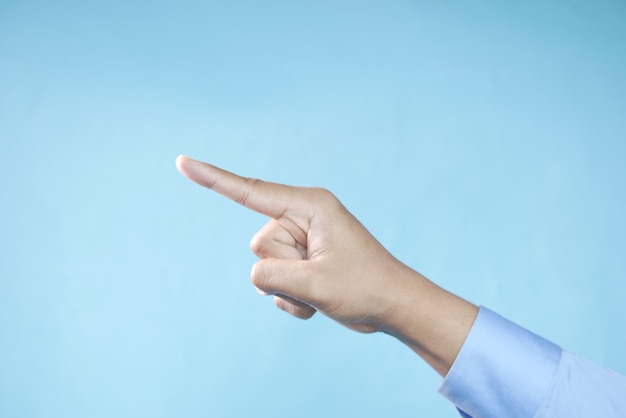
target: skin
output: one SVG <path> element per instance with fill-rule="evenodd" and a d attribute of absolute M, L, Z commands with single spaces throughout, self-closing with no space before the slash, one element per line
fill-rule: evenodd
<path fill-rule="evenodd" d="M 242 177 L 206 163 L 180 155 L 176 161 L 177 169 L 189 179 L 269 218 L 268 222 L 251 240 L 251 249 L 260 259 L 252 266 L 251 279 L 260 294 L 273 295 L 277 307 L 299 318 L 307 319 L 319 312 L 353 330 L 364 333 L 383 332 L 392 335 L 412 349 L 442 376 L 447 374 L 467 336 L 476 317 L 479 308 L 441 288 L 391 255 L 341 203 L 331 192 L 320 188 L 295 187 Z"/>

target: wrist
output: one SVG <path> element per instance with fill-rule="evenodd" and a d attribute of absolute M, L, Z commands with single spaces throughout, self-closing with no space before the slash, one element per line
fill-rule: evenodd
<path fill-rule="evenodd" d="M 456 358 L 472 326 L 478 312 L 478 307 L 441 288 L 417 272 L 405 266 L 402 272 L 395 278 L 397 283 L 393 291 L 389 293 L 388 305 L 390 309 L 380 327 L 381 331 L 393 336 L 402 342 L 419 355 L 442 376 L 446 374 Z"/>

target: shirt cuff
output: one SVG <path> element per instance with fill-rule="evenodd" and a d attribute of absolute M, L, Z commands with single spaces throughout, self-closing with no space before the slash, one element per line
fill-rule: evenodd
<path fill-rule="evenodd" d="M 546 395 L 557 370 L 561 354 L 561 348 L 547 340 L 509 321 L 484 307 L 480 307 L 479 313 L 471 330 L 461 350 L 438 391 L 464 413 L 472 417 L 496 418 L 509 417 L 532 418 Z"/>

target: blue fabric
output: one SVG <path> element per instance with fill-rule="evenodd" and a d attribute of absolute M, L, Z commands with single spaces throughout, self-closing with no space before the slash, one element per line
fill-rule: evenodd
<path fill-rule="evenodd" d="M 626 417 L 626 377 L 566 351 L 485 308 L 481 307 L 475 322 L 455 362 L 438 391 L 453 403 L 464 417 L 479 418 L 503 418 L 511 417 L 528 418 L 581 417 L 597 418 Z"/>

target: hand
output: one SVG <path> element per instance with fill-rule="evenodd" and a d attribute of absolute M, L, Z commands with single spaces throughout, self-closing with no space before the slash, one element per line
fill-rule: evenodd
<path fill-rule="evenodd" d="M 300 318 L 310 318 L 317 310 L 354 330 L 362 332 L 371 332 L 379 330 L 390 313 L 388 295 L 394 294 L 394 289 L 400 291 L 401 284 L 396 280 L 406 268 L 385 249 L 329 191 L 318 188 L 300 188 L 243 178 L 213 166 L 181 156 L 177 160 L 177 166 L 181 173 L 197 183 L 215 191 L 249 208 L 272 218 L 251 240 L 251 250 L 262 259 L 253 266 L 251 278 L 253 283 L 261 293 L 275 295 L 275 302 L 278 307 Z"/>
<path fill-rule="evenodd" d="M 477 314 L 477 307 L 437 286 L 393 257 L 329 191 L 318 188 L 292 187 L 239 176 L 211 165 L 181 156 L 176 161 L 179 171 L 192 180 L 272 219 L 252 238 L 251 249 L 261 259 L 252 267 L 251 280 L 260 293 L 274 295 L 277 306 L 297 317 L 306 319 L 318 311 L 346 326 L 360 332 L 382 331 L 395 336 L 421 356 L 443 376 L 447 373 L 463 343 Z"/>

